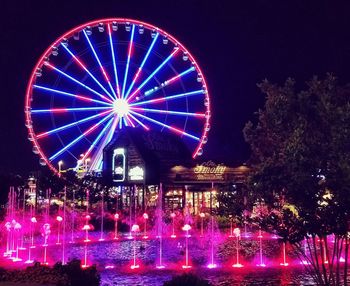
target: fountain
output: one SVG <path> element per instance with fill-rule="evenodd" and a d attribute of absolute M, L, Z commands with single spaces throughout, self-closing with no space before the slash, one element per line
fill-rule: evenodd
<path fill-rule="evenodd" d="M 43 231 L 42 233 L 44 237 L 44 243 L 43 245 L 44 249 L 43 260 L 42 264 L 44 265 L 48 265 L 47 258 L 47 253 L 48 239 L 51 232 L 50 226 L 51 227 L 49 223 L 45 223 L 43 226 Z"/>
<path fill-rule="evenodd" d="M 229 237 L 232 238 L 234 237 L 233 230 L 233 223 L 232 216 L 230 213 L 229 217 L 230 223 L 230 232 Z"/>
<path fill-rule="evenodd" d="M 204 223 L 205 214 L 204 213 L 200 213 L 201 223 L 201 230 L 200 237 L 203 237 L 203 233 Z"/>
<path fill-rule="evenodd" d="M 73 189 L 72 193 L 71 214 L 71 238 L 70 243 L 74 243 L 75 241 L 75 210 L 75 190 Z"/>
<path fill-rule="evenodd" d="M 57 225 L 57 240 L 56 245 L 61 245 L 60 238 L 60 234 L 61 224 L 63 219 L 62 217 L 58 215 L 56 218 L 58 224 Z"/>
<path fill-rule="evenodd" d="M 172 231 L 171 238 L 176 238 L 175 229 L 175 219 L 176 215 L 173 211 L 170 215 L 172 220 Z"/>
<path fill-rule="evenodd" d="M 289 263 L 287 263 L 286 256 L 286 244 L 287 243 L 283 242 L 282 248 L 283 262 L 279 264 L 282 266 L 286 266 L 285 267 L 289 265 Z"/>
<path fill-rule="evenodd" d="M 236 238 L 236 263 L 232 265 L 232 266 L 236 268 L 240 268 L 244 266 L 239 262 L 239 246 L 240 234 L 240 230 L 239 228 L 235 228 L 233 231 L 234 234 Z"/>
<path fill-rule="evenodd" d="M 214 261 L 214 217 L 215 216 L 211 215 L 211 222 L 210 226 L 211 232 L 211 242 L 210 259 L 210 263 L 207 267 L 210 269 L 216 268 L 217 266 Z"/>
<path fill-rule="evenodd" d="M 159 269 L 163 269 L 166 267 L 163 265 L 162 256 L 163 256 L 162 249 L 162 243 L 163 221 L 163 217 L 162 198 L 163 196 L 162 184 L 160 184 L 159 189 L 158 204 L 156 212 L 157 219 L 156 223 L 157 227 L 157 237 L 159 240 L 159 256 L 158 265 L 156 265 L 156 268 Z"/>
<path fill-rule="evenodd" d="M 143 239 L 147 239 L 148 238 L 147 231 L 147 222 L 148 218 L 149 218 L 147 213 L 145 213 L 143 214 L 144 224 L 144 232 Z"/>
<path fill-rule="evenodd" d="M 262 267 L 266 267 L 266 265 L 263 261 L 263 257 L 262 240 L 263 235 L 262 237 L 261 227 L 260 229 L 259 227 L 259 236 L 258 234 L 259 242 L 259 264 L 257 264 L 257 266 Z"/>
<path fill-rule="evenodd" d="M 189 265 L 189 261 L 188 248 L 188 242 L 189 234 L 189 230 L 191 230 L 191 226 L 189 224 L 185 224 L 182 229 L 182 230 L 186 231 L 185 240 L 185 265 L 182 265 L 183 270 L 184 269 L 188 269 L 192 267 L 193 266 Z"/>
<path fill-rule="evenodd" d="M 114 216 L 115 223 L 114 230 L 114 239 L 117 240 L 118 238 L 118 225 L 119 215 L 117 212 Z"/>
<path fill-rule="evenodd" d="M 134 234 L 133 247 L 133 264 L 129 267 L 132 269 L 136 269 L 140 267 L 140 266 L 141 265 L 137 264 L 136 259 L 136 241 L 137 231 L 138 233 L 140 229 L 138 225 L 134 224 L 131 228 L 131 230 Z"/>
<path fill-rule="evenodd" d="M 104 229 L 103 225 L 104 221 L 104 189 L 102 189 L 101 194 L 101 223 L 100 236 L 99 241 L 103 241 L 105 240 L 104 237 Z"/>

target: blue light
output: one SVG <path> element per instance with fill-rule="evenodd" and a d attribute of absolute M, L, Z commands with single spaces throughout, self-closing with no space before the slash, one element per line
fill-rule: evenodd
<path fill-rule="evenodd" d="M 132 29 L 131 36 L 129 44 L 128 56 L 127 61 L 126 68 L 124 76 L 123 86 L 122 91 L 122 98 L 124 98 L 124 95 L 126 83 L 127 80 L 129 67 L 131 54 L 133 43 L 134 33 L 135 29 L 135 25 L 132 25 Z"/>
<path fill-rule="evenodd" d="M 133 80 L 128 89 L 127 94 L 126 92 L 125 98 L 127 98 L 130 92 L 134 85 L 137 78 L 138 78 L 139 74 L 140 73 L 148 58 L 156 42 L 159 35 L 159 33 L 157 33 L 152 42 L 141 64 Z"/>
<path fill-rule="evenodd" d="M 73 146 L 83 138 L 90 133 L 91 128 L 87 130 L 82 134 L 68 144 L 53 155 L 48 159 L 51 161 L 55 159 L 61 154 L 68 149 Z M 113 113 L 110 114 L 102 119 L 97 123 L 93 126 L 91 127 L 95 129 L 96 128 L 105 121 L 112 116 L 113 116 Z"/>

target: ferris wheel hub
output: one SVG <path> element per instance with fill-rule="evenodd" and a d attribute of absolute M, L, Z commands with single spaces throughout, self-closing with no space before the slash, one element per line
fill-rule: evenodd
<path fill-rule="evenodd" d="M 113 104 L 113 109 L 115 113 L 116 114 L 120 117 L 126 116 L 129 112 L 129 108 L 130 108 L 128 103 L 125 99 L 119 98 L 115 100 Z"/>

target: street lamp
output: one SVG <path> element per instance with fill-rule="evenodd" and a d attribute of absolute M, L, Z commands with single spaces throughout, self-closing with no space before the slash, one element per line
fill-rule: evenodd
<path fill-rule="evenodd" d="M 58 171 L 60 176 L 62 169 L 63 162 L 61 159 L 58 163 L 58 166 L 59 170 Z"/>

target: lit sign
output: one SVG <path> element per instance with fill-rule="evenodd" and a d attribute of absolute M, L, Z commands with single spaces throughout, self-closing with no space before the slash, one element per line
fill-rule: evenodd
<path fill-rule="evenodd" d="M 118 148 L 114 150 L 112 159 L 112 163 L 113 181 L 116 182 L 121 182 L 125 180 L 125 170 L 126 162 L 125 149 L 123 148 Z"/>
<path fill-rule="evenodd" d="M 129 173 L 129 179 L 133 181 L 137 181 L 145 179 L 144 178 L 144 172 L 143 168 L 142 168 L 138 166 L 132 168 L 130 168 Z"/>
<path fill-rule="evenodd" d="M 218 164 L 218 165 L 211 161 L 198 165 L 193 169 L 194 174 L 195 173 L 198 180 L 222 180 L 227 167 L 221 164 Z"/>

